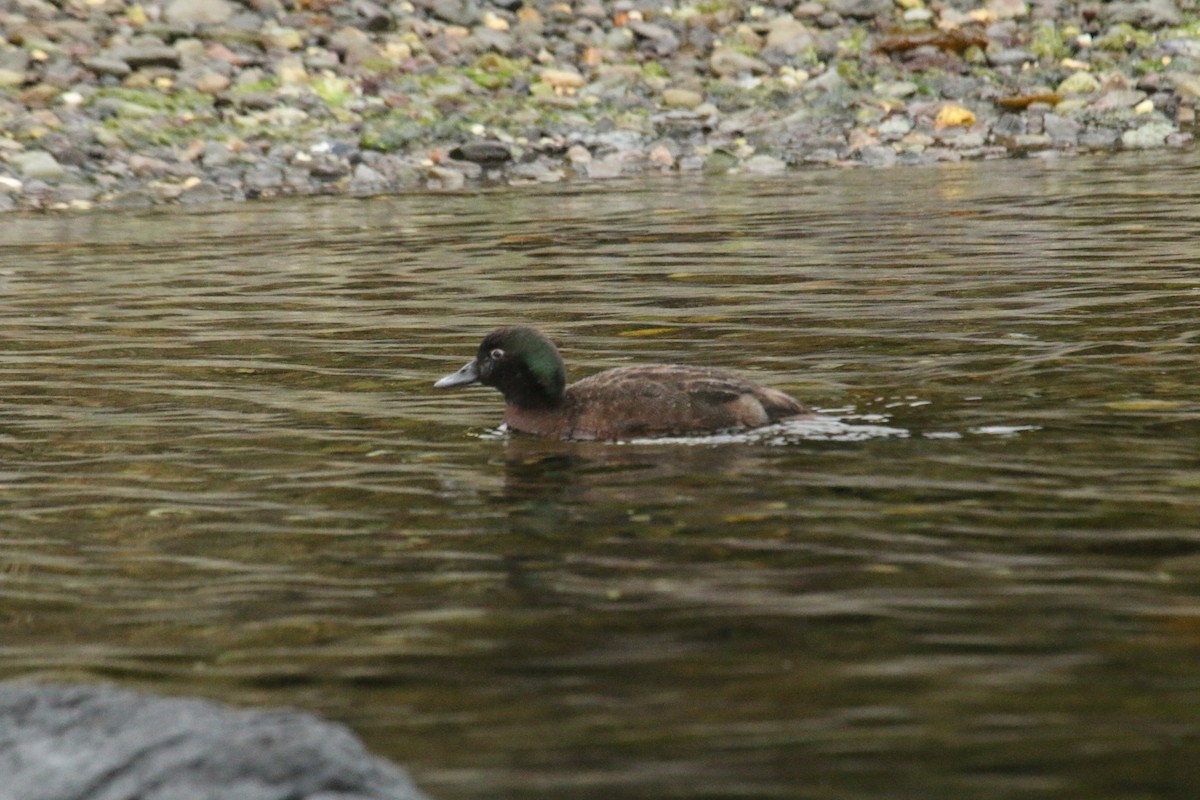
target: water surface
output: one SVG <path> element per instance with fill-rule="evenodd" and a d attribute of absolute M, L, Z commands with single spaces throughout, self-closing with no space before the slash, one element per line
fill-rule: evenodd
<path fill-rule="evenodd" d="M 778 180 L 656 181 L 352 201 L 310 201 L 66 217 L 6 216 L 0 234 L 0 453 L 0 674 L 99 679 L 238 703 L 303 706 L 347 723 L 439 798 L 1191 798 L 1200 782 L 1200 302 L 1200 191 L 1191 154 L 1129 158 L 800 173 Z M 496 434 L 500 396 L 486 389 L 434 391 L 431 382 L 465 362 L 490 326 L 515 321 L 537 324 L 559 341 L 574 378 L 623 363 L 664 361 L 732 367 L 814 403 L 843 426 L 696 442 L 557 443 Z"/>

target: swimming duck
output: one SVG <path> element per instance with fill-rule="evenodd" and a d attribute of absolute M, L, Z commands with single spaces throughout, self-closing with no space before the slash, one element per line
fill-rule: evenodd
<path fill-rule="evenodd" d="M 555 345 L 535 328 L 514 326 L 495 329 L 484 338 L 474 359 L 457 371 L 438 380 L 433 386 L 443 388 L 478 383 L 498 389 L 507 401 L 504 419 L 508 429 L 557 439 L 610 440 L 669 435 L 702 434 L 759 427 L 814 412 L 783 392 L 754 383 L 726 370 L 672 365 L 627 366 L 610 369 L 567 386 L 564 364 Z"/>

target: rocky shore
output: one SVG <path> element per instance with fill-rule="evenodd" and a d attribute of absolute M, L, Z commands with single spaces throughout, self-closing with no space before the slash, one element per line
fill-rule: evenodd
<path fill-rule="evenodd" d="M 237 710 L 203 700 L 159 697 L 105 685 L 47 684 L 6 681 L 0 685 L 0 800 L 167 800 L 171 798 L 193 800 L 427 800 L 402 769 L 369 753 L 348 729 L 306 713 L 287 710 Z"/>
<path fill-rule="evenodd" d="M 733 0 L 682 2 L 567 0 L 346 0 L 62 0 L 0 0 L 0 210 L 124 207 L 311 194 L 365 195 L 499 183 L 520 184 L 678 172 L 771 174 L 808 165 L 882 166 L 1007 157 L 1057 157 L 1089 151 L 1191 146 L 1200 94 L 1200 13 L 1194 0 L 811 0 L 752 3 Z"/>

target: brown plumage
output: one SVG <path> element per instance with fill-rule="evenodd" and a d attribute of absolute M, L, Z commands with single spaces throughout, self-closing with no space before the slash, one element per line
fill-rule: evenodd
<path fill-rule="evenodd" d="M 523 326 L 496 329 L 483 340 L 476 358 L 457 372 L 440 379 L 434 386 L 447 387 L 477 382 L 500 389 L 506 400 L 505 422 L 510 429 L 553 438 L 613 440 L 664 435 L 702 434 L 759 427 L 793 417 L 813 413 L 784 392 L 759 385 L 726 370 L 668 365 L 633 366 L 610 369 L 566 387 L 564 365 L 554 345 L 537 331 Z"/>

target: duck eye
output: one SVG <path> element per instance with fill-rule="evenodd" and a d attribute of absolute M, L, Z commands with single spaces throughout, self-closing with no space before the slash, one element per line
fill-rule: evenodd
<path fill-rule="evenodd" d="M 497 348 L 491 351 L 489 355 L 492 360 L 500 360 L 504 358 L 505 354 L 504 350 Z"/>

